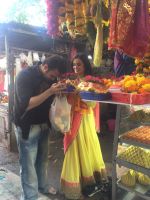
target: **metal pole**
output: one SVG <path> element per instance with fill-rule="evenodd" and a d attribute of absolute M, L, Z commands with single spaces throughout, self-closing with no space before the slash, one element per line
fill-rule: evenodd
<path fill-rule="evenodd" d="M 112 164 L 112 200 L 116 200 L 117 198 L 116 199 L 117 195 L 117 174 L 116 159 L 118 148 L 119 132 L 120 127 L 121 113 L 121 105 L 117 105 L 116 121 L 115 126 L 115 132 L 113 145 L 113 149 Z"/>
<path fill-rule="evenodd" d="M 8 78 L 8 97 L 9 95 L 8 102 L 8 133 L 10 133 L 12 128 L 11 123 L 11 116 L 10 118 L 11 114 L 11 105 L 12 93 L 11 89 L 10 74 L 10 70 L 11 72 L 10 67 L 10 56 L 9 45 L 8 36 L 6 32 L 5 39 L 5 45 L 6 61 L 6 65 L 7 69 L 6 70 L 6 74 Z"/>

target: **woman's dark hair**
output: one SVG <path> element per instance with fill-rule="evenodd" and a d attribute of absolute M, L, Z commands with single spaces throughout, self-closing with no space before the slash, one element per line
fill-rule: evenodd
<path fill-rule="evenodd" d="M 60 73 L 65 73 L 67 68 L 66 64 L 67 66 L 67 64 L 66 60 L 61 56 L 57 55 L 53 55 L 51 56 L 46 58 L 42 63 L 43 65 L 46 64 L 48 65 L 48 69 L 51 70 L 57 69 Z"/>
<path fill-rule="evenodd" d="M 83 63 L 85 68 L 85 72 L 84 75 L 91 75 L 92 73 L 92 68 L 89 60 L 88 59 L 88 58 L 85 54 L 81 53 L 79 53 L 73 58 L 72 63 L 72 68 L 73 66 L 73 62 L 75 59 L 79 59 L 82 60 Z"/>

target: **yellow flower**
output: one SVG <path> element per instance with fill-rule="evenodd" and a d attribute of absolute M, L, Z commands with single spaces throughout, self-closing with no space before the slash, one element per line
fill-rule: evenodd
<path fill-rule="evenodd" d="M 137 82 L 134 80 L 130 80 L 124 83 L 124 90 L 128 92 L 133 92 L 138 90 Z"/>
<path fill-rule="evenodd" d="M 129 75 L 125 76 L 125 77 L 123 81 L 124 82 L 135 79 L 132 77 L 134 76 L 130 76 Z"/>
<path fill-rule="evenodd" d="M 144 84 L 145 82 L 145 77 L 143 76 L 138 76 L 140 77 L 136 77 L 137 85 L 140 86 Z"/>
<path fill-rule="evenodd" d="M 150 84 L 146 84 L 141 87 L 147 92 L 150 92 Z"/>

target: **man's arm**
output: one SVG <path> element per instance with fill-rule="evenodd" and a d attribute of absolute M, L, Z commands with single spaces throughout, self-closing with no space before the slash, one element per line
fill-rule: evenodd
<path fill-rule="evenodd" d="M 30 73 L 29 73 L 22 71 L 16 79 L 15 88 L 16 86 L 16 94 L 18 98 L 19 102 L 20 105 L 19 105 L 23 113 L 24 112 L 27 110 L 30 110 L 38 106 L 44 102 L 47 98 L 54 94 L 55 94 L 60 91 L 66 88 L 64 84 L 56 83 L 54 84 L 48 89 L 42 93 L 36 96 L 33 96 L 34 90 L 33 83 L 34 81 Z"/>
<path fill-rule="evenodd" d="M 60 83 L 56 83 L 54 84 L 48 89 L 39 95 L 35 96 L 30 98 L 29 103 L 27 109 L 28 110 L 30 110 L 38 106 L 43 103 L 46 99 L 52 95 L 56 94 L 56 93 L 61 91 L 65 89 L 66 88 L 65 84 Z"/>

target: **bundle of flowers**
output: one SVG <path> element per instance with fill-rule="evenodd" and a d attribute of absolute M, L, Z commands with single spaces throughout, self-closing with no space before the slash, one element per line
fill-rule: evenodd
<path fill-rule="evenodd" d="M 96 77 L 90 75 L 83 77 L 85 78 L 80 78 L 74 73 L 67 73 L 63 75 L 61 79 L 61 82 L 63 82 L 67 83 L 68 86 L 73 86 L 76 90 L 81 91 L 92 91 L 96 93 L 107 93 L 109 88 L 112 84 L 112 83 L 111 79 L 102 78 Z"/>
<path fill-rule="evenodd" d="M 79 83 L 77 88 L 78 88 L 79 91 L 88 91 L 98 93 L 107 93 L 108 91 L 108 87 L 105 85 L 89 82 L 83 81 Z"/>
<path fill-rule="evenodd" d="M 150 78 L 144 76 L 144 75 L 136 74 L 138 75 L 130 76 L 125 76 L 124 80 L 123 78 L 121 85 L 122 83 L 122 91 L 128 93 L 143 94 L 150 93 Z"/>
<path fill-rule="evenodd" d="M 47 10 L 47 24 L 48 34 L 53 37 L 56 37 L 57 36 L 59 32 L 58 27 L 59 27 L 58 24 L 58 14 L 59 2 L 55 0 L 46 0 Z"/>
<path fill-rule="evenodd" d="M 112 80 L 107 78 L 104 78 L 96 77 L 88 75 L 89 76 L 86 76 L 84 80 L 87 82 L 89 82 L 97 84 L 104 85 L 109 88 L 112 84 Z"/>
<path fill-rule="evenodd" d="M 60 81 L 64 83 L 67 83 L 68 87 L 72 86 L 78 91 L 89 91 L 97 93 L 107 93 L 108 91 L 108 90 L 113 83 L 114 82 L 110 79 L 106 78 L 97 77 L 90 75 L 88 75 L 83 78 L 79 78 L 79 77 L 77 74 L 73 73 L 65 73 L 67 74 L 63 74 Z"/>

